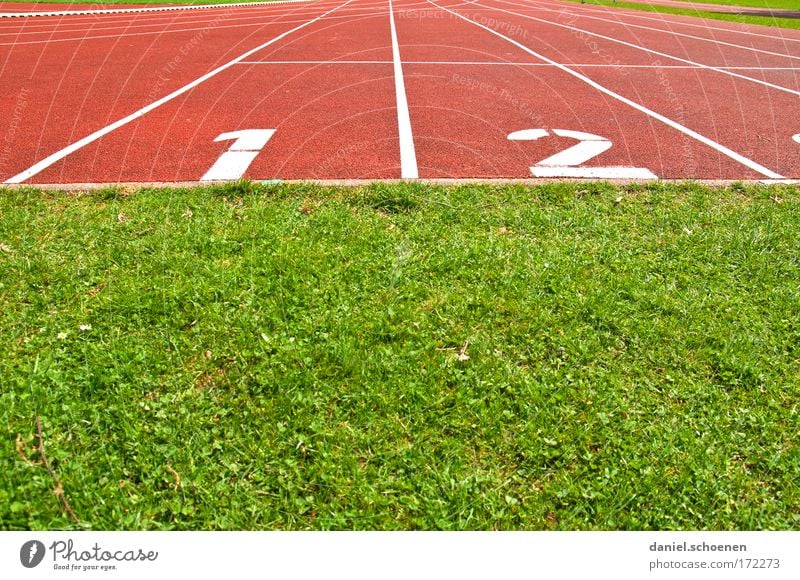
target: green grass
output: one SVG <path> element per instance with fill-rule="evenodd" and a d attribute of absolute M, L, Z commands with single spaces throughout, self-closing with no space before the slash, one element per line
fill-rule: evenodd
<path fill-rule="evenodd" d="M 240 183 L 218 188 L 117 190 L 75 194 L 0 190 L 0 415 L 6 434 L 0 457 L 0 529 L 796 529 L 800 524 L 800 363 L 800 193 L 790 186 L 708 188 L 697 184 L 614 187 L 606 184 L 519 186 L 375 185 L 354 189 Z M 41 416 L 46 454 L 81 525 L 65 517 L 36 447 L 36 417 Z"/>
<path fill-rule="evenodd" d="M 745 24 L 752 24 L 772 27 L 796 29 L 800 29 L 800 18 L 787 18 L 767 16 L 756 16 L 740 14 L 730 14 L 718 12 L 702 11 L 694 9 L 640 3 L 609 0 L 587 0 L 588 4 L 637 10 L 649 12 L 691 16 L 707 19 L 720 20 Z M 579 2 L 582 0 L 566 0 L 573 2 Z M 723 3 L 721 0 L 713 3 Z M 790 3 L 795 0 L 785 0 Z M 773 0 L 769 0 L 771 5 Z M 791 8 L 796 9 L 796 5 Z"/>
<path fill-rule="evenodd" d="M 684 2 L 696 2 L 708 4 L 743 7 L 751 7 L 775 10 L 798 10 L 798 5 L 796 0 L 676 0 Z"/>

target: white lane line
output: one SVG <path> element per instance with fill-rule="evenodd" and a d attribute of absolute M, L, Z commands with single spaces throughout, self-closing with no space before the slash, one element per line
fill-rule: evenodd
<path fill-rule="evenodd" d="M 619 101 L 667 125 L 706 145 L 749 168 L 771 179 L 783 179 L 783 176 L 732 150 L 676 122 L 597 83 L 588 77 L 564 65 L 555 62 L 511 38 L 500 33 L 491 28 L 428 0 L 433 5 L 454 15 L 463 20 L 481 28 L 505 40 L 531 55 L 554 66 L 614 99 Z"/>
<path fill-rule="evenodd" d="M 717 72 L 772 88 L 781 91 L 800 96 L 800 91 L 796 91 L 785 87 L 736 73 L 732 71 L 717 67 L 712 66 L 675 56 L 621 40 L 610 37 L 584 29 L 576 27 L 507 10 L 500 8 L 479 4 L 480 7 L 490 10 L 503 12 L 512 15 L 571 30 L 599 38 L 663 57 Z"/>
<path fill-rule="evenodd" d="M 307 64 L 314 65 L 323 65 L 344 64 L 348 65 L 369 64 L 393 64 L 393 60 L 335 60 L 331 61 L 309 60 L 299 60 L 297 61 L 242 61 L 236 64 L 239 65 L 270 65 L 274 64 L 289 65 Z"/>
<path fill-rule="evenodd" d="M 78 16 L 112 14 L 120 14 L 177 11 L 196 10 L 237 7 L 275 5 L 312 2 L 318 0 L 277 0 L 268 2 L 248 2 L 242 3 L 176 6 L 151 7 L 143 8 L 112 9 L 92 10 L 66 11 L 57 11 L 47 12 L 43 11 L 25 12 L 4 12 L 0 13 L 0 18 L 52 17 L 57 16 Z"/>
<path fill-rule="evenodd" d="M 631 69 L 672 69 L 689 70 L 704 69 L 694 65 L 660 65 L 652 64 L 648 65 L 638 64 L 615 64 L 593 63 L 562 63 L 570 66 L 584 68 L 601 68 L 616 69 L 620 68 Z M 486 62 L 478 61 L 404 61 L 405 64 L 415 64 L 422 65 L 426 64 L 496 66 L 496 65 L 513 66 L 550 67 L 555 65 L 547 63 L 526 63 L 491 61 Z M 742 66 L 726 66 L 718 68 L 728 70 L 776 71 L 790 71 L 800 73 L 800 67 L 774 67 Z"/>
<path fill-rule="evenodd" d="M 603 179 L 623 179 L 646 180 L 655 180 L 659 178 L 646 168 L 628 167 L 584 167 L 562 166 L 537 166 L 530 167 L 532 175 L 539 178 L 580 178 Z"/>
<path fill-rule="evenodd" d="M 348 4 L 354 0 L 347 0 L 346 2 L 326 12 L 319 16 L 283 33 L 211 71 L 182 87 L 125 117 L 107 126 L 100 129 L 43 159 L 29 168 L 5 181 L 6 184 L 22 183 L 74 152 L 119 128 L 143 116 L 149 112 L 187 92 L 239 62 L 293 33 L 322 19 L 327 15 Z"/>
<path fill-rule="evenodd" d="M 401 178 L 406 179 L 415 179 L 419 177 L 416 155 L 404 81 L 394 16 L 393 0 L 389 0 L 390 23 L 392 46 L 398 122 L 401 168 Z"/>
<path fill-rule="evenodd" d="M 437 65 L 504 66 L 527 67 L 552 67 L 556 65 L 548 63 L 487 61 L 418 61 L 404 60 L 403 65 Z M 263 65 L 280 64 L 284 65 L 301 64 L 329 65 L 340 64 L 392 64 L 394 61 L 384 60 L 325 60 L 261 61 L 247 60 L 236 64 L 241 65 Z M 580 63 L 561 63 L 578 68 L 602 68 L 615 69 L 619 68 L 644 69 L 668 69 L 691 70 L 702 68 L 692 65 L 661 65 Z M 790 71 L 800 73 L 800 67 L 767 67 L 745 66 L 726 66 L 718 68 L 730 70 L 775 71 Z"/>
<path fill-rule="evenodd" d="M 665 29 L 623 22 L 591 15 L 548 8 L 540 5 L 536 5 L 538 10 L 557 13 L 561 15 L 569 15 L 578 18 L 586 18 L 619 25 L 628 28 L 639 28 L 649 31 L 658 32 L 674 36 L 678 36 L 712 43 L 749 51 L 757 52 L 780 57 L 794 59 L 800 59 L 800 56 L 795 56 L 784 53 L 779 53 L 762 49 L 727 42 L 706 37 L 702 37 Z M 504 0 L 496 0 L 500 2 L 520 8 L 525 8 L 529 6 L 528 4 L 521 4 Z"/>

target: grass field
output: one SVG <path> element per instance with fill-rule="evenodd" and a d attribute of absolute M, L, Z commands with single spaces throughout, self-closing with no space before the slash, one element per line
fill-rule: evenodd
<path fill-rule="evenodd" d="M 800 18 L 792 18 L 768 16 L 759 16 L 706 11 L 702 11 L 691 8 L 684 8 L 643 3 L 608 0 L 586 0 L 587 4 L 638 10 L 650 12 L 690 16 L 709 19 L 782 28 L 800 29 Z M 755 7 L 778 9 L 789 9 L 798 10 L 797 5 L 789 7 L 784 5 L 792 4 L 795 0 L 766 0 L 762 3 L 757 0 L 716 0 L 710 3 L 742 6 L 755 5 Z M 581 2 L 581 0 L 566 0 L 573 2 Z"/>
<path fill-rule="evenodd" d="M 355 189 L 240 183 L 225 187 L 127 190 L 69 194 L 30 190 L 0 190 L 0 413 L 7 438 L 0 454 L 0 529 L 796 529 L 800 524 L 800 363 L 800 195 L 796 188 L 747 186 L 560 184 L 537 186 L 374 185 Z M 58 498 L 65 498 L 81 523 L 65 515 Z M 49 468 L 38 445 L 37 416 Z"/>
<path fill-rule="evenodd" d="M 796 0 L 676 0 L 683 2 L 700 2 L 700 3 L 742 7 L 751 7 L 775 10 L 800 10 Z"/>
<path fill-rule="evenodd" d="M 743 6 L 753 8 L 763 8 L 767 10 L 800 10 L 796 0 L 676 0 L 679 2 L 698 2 L 704 4 L 718 4 L 721 6 Z"/>

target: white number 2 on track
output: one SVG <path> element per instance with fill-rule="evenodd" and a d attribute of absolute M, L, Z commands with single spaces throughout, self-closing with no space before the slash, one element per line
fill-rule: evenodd
<path fill-rule="evenodd" d="M 239 179 L 244 173 L 255 158 L 275 133 L 275 129 L 248 129 L 221 134 L 213 140 L 216 142 L 232 140 L 236 141 L 217 160 L 214 164 L 202 177 L 200 181 L 227 181 Z"/>
<path fill-rule="evenodd" d="M 606 151 L 612 147 L 612 142 L 604 137 L 584 132 L 560 129 L 553 129 L 553 133 L 558 136 L 576 139 L 578 143 L 539 162 L 529 169 L 534 177 L 562 177 L 585 178 L 618 179 L 655 179 L 658 177 L 645 168 L 615 166 L 611 167 L 581 167 L 582 164 Z M 508 139 L 514 141 L 525 141 L 536 140 L 550 136 L 545 129 L 528 129 L 514 132 L 508 135 Z"/>

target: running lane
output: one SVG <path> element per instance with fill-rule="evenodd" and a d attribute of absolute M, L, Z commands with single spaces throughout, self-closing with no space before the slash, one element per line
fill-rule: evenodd
<path fill-rule="evenodd" d="M 395 178 L 400 176 L 396 93 L 388 1 L 345 5 L 291 35 L 253 53 L 231 67 L 170 102 L 80 148 L 36 174 L 34 182 L 198 181 L 229 151 L 244 147 L 252 154 L 243 176 L 255 179 L 288 178 Z M 243 145 L 234 138 L 217 141 L 219 135 L 250 130 L 266 132 L 266 143 Z M 216 174 L 219 178 L 236 178 L 236 174 Z M 347 18 L 336 17 L 346 10 Z"/>
<path fill-rule="evenodd" d="M 610 23 L 605 18 L 577 20 L 568 14 L 550 10 L 547 16 L 534 16 L 521 12 L 513 6 L 522 5 L 519 0 L 479 0 L 471 17 L 478 19 L 490 17 L 514 25 L 542 28 L 579 38 L 585 43 L 583 53 L 590 52 L 607 63 L 634 63 L 645 57 L 649 66 L 634 68 L 612 67 L 576 68 L 594 81 L 626 97 L 665 115 L 680 119 L 682 124 L 786 176 L 800 177 L 800 149 L 794 138 L 800 131 L 796 113 L 800 108 L 800 44 L 776 38 L 774 44 L 747 47 L 744 41 L 737 42 L 690 38 L 675 26 L 670 32 L 651 30 Z M 573 52 L 563 56 L 573 63 L 579 59 Z M 528 46 L 540 48 L 539 42 Z"/>
<path fill-rule="evenodd" d="M 346 0 L 278 5 L 271 7 L 202 10 L 205 21 L 197 22 L 199 12 L 162 13 L 157 17 L 150 13 L 129 16 L 127 26 L 134 27 L 145 18 L 150 25 L 158 17 L 160 29 L 143 32 L 139 29 L 115 31 L 111 39 L 94 33 L 91 25 L 77 35 L 73 29 L 63 30 L 62 25 L 81 17 L 10 19 L 2 23 L 16 23 L 20 36 L 30 24 L 51 25 L 50 41 L 22 44 L 12 39 L 0 48 L 0 107 L 11 114 L 0 116 L 0 135 L 4 135 L 0 156 L 0 180 L 5 180 L 37 162 L 122 118 L 187 87 L 192 82 L 284 35 L 301 34 L 305 27 L 327 12 L 342 6 Z M 96 19 L 93 26 L 104 26 L 108 15 Z M 74 175 L 72 180 L 87 181 L 93 177 Z M 164 134 L 160 132 L 151 138 L 161 138 Z"/>
<path fill-rule="evenodd" d="M 690 65 L 616 42 L 540 18 L 532 19 L 477 2 L 468 5 L 451 0 L 416 9 L 416 16 L 405 19 L 416 24 L 400 34 L 412 46 L 400 48 L 408 55 L 414 46 L 420 61 L 450 60 L 447 65 L 417 64 L 407 66 L 410 105 L 420 161 L 430 176 L 458 176 L 460 158 L 470 158 L 472 174 L 488 176 L 553 175 L 553 170 L 536 166 L 553 164 L 549 156 L 576 143 L 562 136 L 569 130 L 590 133 L 611 142 L 613 146 L 580 163 L 581 167 L 613 166 L 646 168 L 659 177 L 722 179 L 796 177 L 800 175 L 793 120 L 798 101 L 793 93 L 697 65 Z M 493 58 L 507 59 L 514 64 L 456 64 L 452 53 L 462 37 L 479 31 L 487 38 L 482 44 Z M 422 47 L 414 38 L 423 28 L 444 47 Z M 573 169 L 564 171 L 564 175 L 581 173 Z"/>

